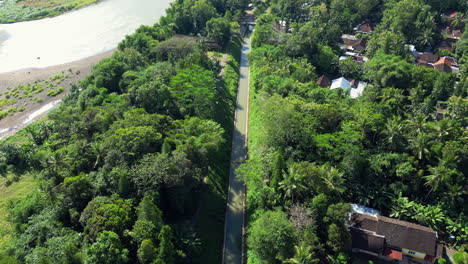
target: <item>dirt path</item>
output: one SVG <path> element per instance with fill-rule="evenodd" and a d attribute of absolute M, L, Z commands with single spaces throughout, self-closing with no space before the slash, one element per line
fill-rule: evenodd
<path fill-rule="evenodd" d="M 228 58 L 228 54 L 226 53 L 224 53 L 220 61 L 220 67 L 222 68 L 219 75 L 221 76 L 225 76 L 224 75 L 226 69 Z"/>
<path fill-rule="evenodd" d="M 245 191 L 244 182 L 238 178 L 235 172 L 239 165 L 246 161 L 247 155 L 248 114 L 249 100 L 249 89 L 250 69 L 247 56 L 251 47 L 250 43 L 251 39 L 248 35 L 244 40 L 242 48 L 239 85 L 236 105 L 233 137 L 231 159 L 231 163 L 228 195 L 225 222 L 225 232 L 223 252 L 223 264 L 241 264 L 244 257 L 243 243 L 245 206 Z"/>

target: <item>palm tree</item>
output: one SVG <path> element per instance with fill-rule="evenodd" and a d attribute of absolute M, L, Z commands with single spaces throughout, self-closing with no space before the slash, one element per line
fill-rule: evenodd
<path fill-rule="evenodd" d="M 433 36 L 434 34 L 431 28 L 425 28 L 417 38 L 417 40 L 422 48 L 426 47 L 431 46 L 434 44 L 434 40 Z"/>
<path fill-rule="evenodd" d="M 450 133 L 452 129 L 452 128 L 449 123 L 449 119 L 445 119 L 431 124 L 431 128 L 434 132 L 439 142 L 443 142 Z"/>
<path fill-rule="evenodd" d="M 457 29 L 459 28 L 463 28 L 465 23 L 465 19 L 463 13 L 459 12 L 454 16 L 454 17 L 450 24 L 452 27 Z"/>
<path fill-rule="evenodd" d="M 327 256 L 328 262 L 330 264 L 347 264 L 348 262 L 345 255 L 342 253 L 340 253 L 336 256 Z"/>
<path fill-rule="evenodd" d="M 450 178 L 451 172 L 444 166 L 440 165 L 436 167 L 430 167 L 429 170 L 430 174 L 423 177 L 426 181 L 424 185 L 427 186 L 432 187 L 426 196 L 426 200 L 428 198 L 430 194 L 434 191 L 436 192 L 440 189 L 442 185 L 446 185 L 448 181 Z"/>
<path fill-rule="evenodd" d="M 279 189 L 283 191 L 284 193 L 285 198 L 290 198 L 293 204 L 295 200 L 294 201 L 295 196 L 300 196 L 302 192 L 306 190 L 307 189 L 303 182 L 304 177 L 296 172 L 294 168 L 290 168 L 289 171 L 289 175 L 285 176 L 284 180 L 282 180 L 279 184 Z"/>
<path fill-rule="evenodd" d="M 442 202 L 449 205 L 449 207 L 453 210 L 454 210 L 458 211 L 462 209 L 464 204 L 464 200 L 463 198 L 464 196 L 465 198 L 468 193 L 462 185 L 454 184 L 450 184 L 446 187 L 449 187 L 447 191 L 443 193 Z"/>
<path fill-rule="evenodd" d="M 410 131 L 414 132 L 414 134 L 419 133 L 421 133 L 426 127 L 427 116 L 421 113 L 418 113 L 411 118 L 406 121 L 410 129 Z"/>
<path fill-rule="evenodd" d="M 429 143 L 430 145 L 430 136 L 425 133 L 421 133 L 421 132 L 416 135 L 416 136 L 409 140 L 409 144 L 408 149 L 410 149 L 413 153 L 415 157 L 422 161 L 426 159 L 430 156 Z"/>
<path fill-rule="evenodd" d="M 395 198 L 393 193 L 389 192 L 384 186 L 378 186 L 381 188 L 375 188 L 372 192 L 371 197 L 372 195 L 372 207 L 375 208 L 381 209 L 385 208 L 389 208 L 392 200 Z"/>
<path fill-rule="evenodd" d="M 95 157 L 95 162 L 93 166 L 93 169 L 95 169 L 99 164 L 102 160 L 105 154 L 105 149 L 104 145 L 97 141 L 91 144 L 91 149 Z"/>
<path fill-rule="evenodd" d="M 295 253 L 294 257 L 287 260 L 283 263 L 292 264 L 313 264 L 318 262 L 314 257 L 312 249 L 312 247 L 303 243 L 301 245 L 293 247 L 295 248 Z"/>
<path fill-rule="evenodd" d="M 69 161 L 69 157 L 61 152 L 57 151 L 55 151 L 44 161 L 43 162 L 43 166 L 50 172 L 57 175 L 63 170 L 69 166 L 68 161 Z"/>
<path fill-rule="evenodd" d="M 344 182 L 345 181 L 343 177 L 344 175 L 345 174 L 334 167 L 326 165 L 320 167 L 320 176 L 324 184 L 328 190 L 328 191 L 332 193 L 337 192 L 335 193 L 341 194 L 345 191 Z"/>
<path fill-rule="evenodd" d="M 393 150 L 397 150 L 403 138 L 404 129 L 404 125 L 401 120 L 401 116 L 394 116 L 393 118 L 388 121 L 386 125 L 386 129 L 383 132 L 385 136 L 386 142 L 390 144 L 390 149 Z"/>

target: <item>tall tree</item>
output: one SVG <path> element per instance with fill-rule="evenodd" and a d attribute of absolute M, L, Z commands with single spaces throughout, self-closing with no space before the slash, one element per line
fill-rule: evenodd
<path fill-rule="evenodd" d="M 291 247 L 294 241 L 294 230 L 287 218 L 286 214 L 280 211 L 268 211 L 260 214 L 260 216 L 253 222 L 251 227 L 249 230 L 249 236 L 247 237 L 249 246 L 255 253 L 262 263 L 274 263 L 278 260 L 285 260 L 293 256 L 293 251 Z"/>
<path fill-rule="evenodd" d="M 157 264 L 161 264 L 174 263 L 174 262 L 176 255 L 176 251 L 172 242 L 172 232 L 170 227 L 166 225 L 164 226 L 163 226 L 159 235 L 159 240 L 160 242 L 158 255 L 155 262 Z"/>
<path fill-rule="evenodd" d="M 128 263 L 128 250 L 122 247 L 119 236 L 115 233 L 110 231 L 104 231 L 98 235 L 96 242 L 91 245 L 86 251 L 86 263 L 93 264 L 121 264 Z"/>

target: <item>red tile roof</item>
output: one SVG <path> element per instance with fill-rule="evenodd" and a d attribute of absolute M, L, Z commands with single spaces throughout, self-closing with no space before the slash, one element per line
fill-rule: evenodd
<path fill-rule="evenodd" d="M 438 69 L 437 70 L 449 73 L 453 71 L 452 70 L 451 68 L 453 60 L 449 59 L 446 57 L 442 57 L 434 64 L 434 68 Z"/>
<path fill-rule="evenodd" d="M 394 250 L 387 248 L 386 248 L 383 255 L 393 259 L 400 260 L 404 259 L 403 258 L 403 256 L 402 252 Z"/>
<path fill-rule="evenodd" d="M 455 17 L 458 13 L 459 12 L 455 11 L 453 12 L 448 16 L 451 18 L 455 18 Z"/>

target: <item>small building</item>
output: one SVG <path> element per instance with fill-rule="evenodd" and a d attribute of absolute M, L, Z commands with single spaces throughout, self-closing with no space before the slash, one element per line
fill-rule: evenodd
<path fill-rule="evenodd" d="M 340 77 L 340 78 L 332 80 L 332 83 L 330 88 L 331 90 L 339 88 L 344 89 L 351 88 L 351 84 L 346 78 L 342 77 Z"/>
<path fill-rule="evenodd" d="M 459 66 L 456 59 L 453 57 L 449 56 L 445 56 L 443 57 L 451 67 L 457 67 Z"/>
<path fill-rule="evenodd" d="M 363 23 L 354 28 L 354 31 L 357 33 L 367 34 L 371 34 L 373 30 L 373 26 L 370 24 L 366 22 L 367 23 Z"/>
<path fill-rule="evenodd" d="M 360 63 L 364 63 L 368 61 L 368 58 L 359 53 L 352 52 L 348 51 L 346 51 L 344 55 L 345 56 L 340 56 L 340 58 L 338 59 L 342 60 L 348 58 L 352 58 L 355 62 Z"/>
<path fill-rule="evenodd" d="M 451 54 L 454 50 L 454 49 L 453 45 L 451 41 L 447 39 L 442 39 L 435 47 L 435 49 L 441 49 L 449 51 Z"/>
<path fill-rule="evenodd" d="M 331 85 L 331 80 L 330 82 L 329 78 L 324 75 L 323 75 L 317 80 L 317 84 L 321 87 L 323 88 L 328 87 Z"/>
<path fill-rule="evenodd" d="M 441 32 L 442 36 L 446 38 L 451 39 L 457 40 L 461 38 L 462 31 L 460 30 L 450 28 L 452 27 L 447 26 L 447 27 L 441 30 Z"/>
<path fill-rule="evenodd" d="M 364 211 L 358 212 L 354 209 L 350 216 L 349 223 L 349 227 L 352 238 L 352 251 L 355 252 L 365 254 L 389 261 L 402 261 L 410 258 L 412 262 L 424 264 L 434 263 L 436 259 L 442 257 L 443 247 L 438 242 L 438 237 L 437 232 L 428 227 L 375 214 L 370 214 Z"/>
<path fill-rule="evenodd" d="M 453 30 L 452 33 L 451 37 L 454 39 L 458 40 L 461 39 L 462 31 L 460 30 Z"/>
<path fill-rule="evenodd" d="M 356 36 L 347 34 L 343 34 L 341 38 L 342 42 L 343 43 L 339 46 L 343 49 L 350 51 L 357 52 L 361 52 L 365 51 L 366 46 L 367 42 L 366 39 L 362 38 L 357 38 Z"/>
<path fill-rule="evenodd" d="M 349 90 L 349 94 L 351 98 L 356 98 L 360 97 L 363 93 L 364 90 L 367 85 L 367 83 L 361 81 L 355 80 L 348 81 L 345 77 L 341 77 L 340 78 L 332 80 L 332 83 L 330 88 L 331 90 L 340 88 L 344 90 Z"/>
<path fill-rule="evenodd" d="M 456 68 L 452 66 L 453 61 L 452 59 L 454 58 L 449 59 L 448 57 L 441 57 L 437 62 L 433 64 L 434 68 L 440 71 L 449 73 L 454 72 L 456 72 L 456 69 L 453 68 Z"/>
<path fill-rule="evenodd" d="M 416 62 L 422 64 L 434 63 L 438 61 L 439 60 L 439 56 L 430 52 L 422 52 L 424 53 L 420 53 L 416 54 Z"/>
<path fill-rule="evenodd" d="M 456 15 L 457 17 L 458 12 L 456 11 L 452 12 L 448 12 L 441 14 L 442 19 L 450 21 L 454 19 L 455 19 Z"/>
<path fill-rule="evenodd" d="M 363 93 L 365 88 L 367 85 L 367 83 L 365 82 L 360 81 L 356 81 L 356 84 L 354 85 L 352 85 L 352 89 L 350 91 L 350 97 L 353 98 L 357 98 L 361 96 L 362 96 Z"/>

